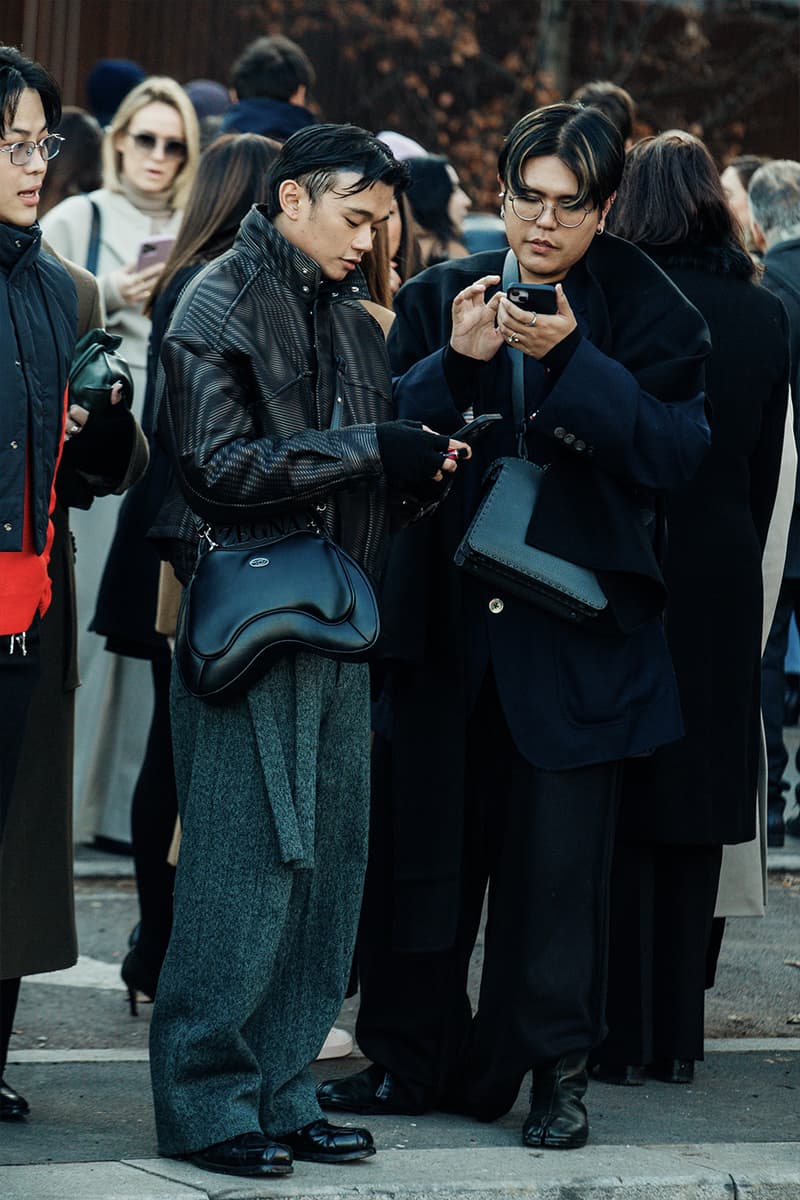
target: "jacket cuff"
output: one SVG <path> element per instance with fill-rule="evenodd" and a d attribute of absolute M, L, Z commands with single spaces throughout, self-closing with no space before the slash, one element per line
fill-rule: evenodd
<path fill-rule="evenodd" d="M 446 381 L 457 406 L 462 412 L 473 406 L 474 399 L 477 395 L 477 382 L 482 362 L 455 351 L 449 343 L 444 349 L 443 358 L 443 369 Z"/>
<path fill-rule="evenodd" d="M 558 343 L 540 360 L 541 364 L 549 372 L 557 378 L 564 370 L 570 361 L 582 339 L 581 331 L 576 327 L 573 331 Z"/>

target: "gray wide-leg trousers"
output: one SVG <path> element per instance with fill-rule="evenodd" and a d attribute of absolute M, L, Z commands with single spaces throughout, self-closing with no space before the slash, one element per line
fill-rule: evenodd
<path fill-rule="evenodd" d="M 165 1155 L 181 1155 L 259 1128 L 272 1137 L 297 1129 L 323 1116 L 309 1069 L 339 1011 L 348 981 L 366 863 L 369 796 L 369 668 L 301 654 L 279 661 L 242 699 L 226 706 L 211 706 L 188 695 L 174 672 L 171 706 L 176 776 L 183 833 L 177 872 L 172 937 L 160 978 L 151 1027 L 151 1070 L 159 1149 Z"/>

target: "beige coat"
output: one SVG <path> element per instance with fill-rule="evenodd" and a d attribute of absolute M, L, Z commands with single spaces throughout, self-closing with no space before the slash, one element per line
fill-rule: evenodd
<path fill-rule="evenodd" d="M 764 916 L 767 892 L 767 856 L 766 833 L 767 788 L 766 746 L 762 727 L 761 748 L 757 797 L 758 813 L 757 837 L 750 842 L 723 848 L 723 858 L 715 916 L 720 917 L 747 916 Z M 764 603 L 762 630 L 762 654 L 771 627 L 783 575 L 790 521 L 794 507 L 797 454 L 793 425 L 794 415 L 793 404 L 791 396 L 786 415 L 786 428 L 780 474 L 774 509 L 762 560 Z"/>

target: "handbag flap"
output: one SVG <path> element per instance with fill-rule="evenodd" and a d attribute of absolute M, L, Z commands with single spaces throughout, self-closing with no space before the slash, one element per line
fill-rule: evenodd
<path fill-rule="evenodd" d="M 190 586 L 193 601 L 188 607 L 186 636 L 193 650 L 200 655 L 210 657 L 224 654 L 234 640 L 262 617 L 279 618 L 280 614 L 302 614 L 327 626 L 347 622 L 354 611 L 356 597 L 338 548 L 332 542 L 310 531 L 300 530 L 275 540 L 219 547 L 201 557 Z"/>
<path fill-rule="evenodd" d="M 599 612 L 607 607 L 607 598 L 592 571 L 528 545 L 525 539 L 532 514 L 538 498 L 545 470 L 527 459 L 509 457 L 497 460 L 487 473 L 495 478 L 464 539 L 472 552 L 482 558 L 491 560 L 508 569 L 526 575 L 534 582 L 564 593 L 589 608 Z"/>

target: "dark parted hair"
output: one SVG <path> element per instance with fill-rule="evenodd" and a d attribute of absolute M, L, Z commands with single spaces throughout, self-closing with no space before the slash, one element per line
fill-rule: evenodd
<path fill-rule="evenodd" d="M 244 133 L 222 135 L 201 154 L 175 243 L 150 298 L 146 311 L 151 312 L 156 299 L 178 272 L 188 265 L 213 260 L 232 246 L 241 222 L 253 205 L 265 203 L 268 192 L 268 171 L 280 148 L 279 143 L 257 134 Z"/>
<path fill-rule="evenodd" d="M 599 80 L 585 83 L 575 91 L 571 97 L 571 102 L 598 109 L 604 113 L 619 131 L 624 141 L 631 139 L 636 115 L 636 105 L 630 93 L 625 89 L 610 81 Z"/>
<path fill-rule="evenodd" d="M 282 35 L 260 37 L 246 47 L 231 69 L 231 86 L 235 89 L 240 100 L 256 97 L 270 98 L 287 102 L 302 84 L 311 89 L 315 82 L 315 71 L 305 52 L 292 40 Z"/>
<path fill-rule="evenodd" d="M 683 245 L 724 248 L 740 263 L 741 273 L 752 279 L 754 267 L 740 237 L 738 225 L 727 203 L 716 164 L 704 144 L 692 135 L 680 130 L 674 130 L 641 140 L 629 151 L 623 180 L 607 223 L 611 232 L 632 242 L 655 246 Z"/>
<path fill-rule="evenodd" d="M 37 92 L 41 100 L 48 132 L 54 131 L 61 118 L 61 95 L 59 86 L 51 75 L 38 63 L 26 57 L 14 47 L 0 45 L 0 136 L 6 137 L 6 123 L 13 124 L 22 93 L 28 88 Z"/>
<path fill-rule="evenodd" d="M 528 159 L 549 156 L 556 156 L 571 170 L 578 180 L 578 192 L 575 199 L 576 206 L 588 204 L 599 208 L 618 188 L 625 164 L 624 142 L 617 128 L 599 109 L 564 102 L 536 109 L 519 120 L 506 137 L 498 159 L 498 172 L 504 185 L 515 193 L 526 192 L 522 172 Z"/>
<path fill-rule="evenodd" d="M 273 220 L 281 211 L 278 191 L 284 181 L 294 180 L 303 185 L 313 205 L 323 194 L 335 189 L 342 194 L 354 195 L 377 183 L 384 183 L 399 194 L 409 185 L 407 165 L 396 160 L 387 145 L 366 130 L 350 124 L 315 124 L 297 131 L 285 142 L 270 169 L 267 214 Z M 359 179 L 342 193 L 337 182 L 341 172 L 355 172 Z"/>
<path fill-rule="evenodd" d="M 410 184 L 407 193 L 415 221 L 425 231 L 434 234 L 444 247 L 452 240 L 460 241 L 460 234 L 454 227 L 447 210 L 455 186 L 448 170 L 451 162 L 443 155 L 424 155 L 407 160 L 410 176 Z"/>

